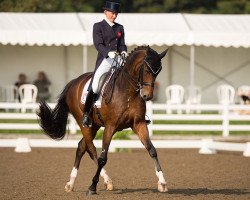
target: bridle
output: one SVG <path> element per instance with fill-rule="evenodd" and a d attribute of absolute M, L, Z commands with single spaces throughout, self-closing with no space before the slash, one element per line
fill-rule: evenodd
<path fill-rule="evenodd" d="M 154 87 L 154 81 L 150 82 L 144 82 L 143 77 L 144 79 L 144 71 L 145 65 L 146 65 L 149 71 L 156 77 L 160 72 L 162 68 L 161 64 L 156 71 L 155 71 L 147 60 L 147 56 L 145 56 L 141 65 L 140 64 L 139 75 L 136 81 L 133 77 L 132 77 L 124 67 L 123 70 L 122 70 L 128 79 L 127 79 L 132 86 L 134 87 L 137 92 L 141 90 L 144 87 L 142 86 L 147 86 Z"/>

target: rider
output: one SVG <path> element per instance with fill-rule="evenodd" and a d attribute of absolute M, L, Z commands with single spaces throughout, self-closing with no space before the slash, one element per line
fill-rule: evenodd
<path fill-rule="evenodd" d="M 98 88 L 99 80 L 103 74 L 109 71 L 112 66 L 110 66 L 114 63 L 114 58 L 116 57 L 116 53 L 121 52 L 123 58 L 127 56 L 127 48 L 125 44 L 124 35 L 124 29 L 122 25 L 114 22 L 117 16 L 120 11 L 120 3 L 106 1 L 104 8 L 103 6 L 105 17 L 103 21 L 94 24 L 93 29 L 93 42 L 98 52 L 95 70 L 93 77 L 92 83 L 89 89 L 84 108 L 84 112 L 82 122 L 83 126 L 87 127 L 91 125 L 91 120 L 89 117 L 90 112 L 94 102 L 95 102 L 98 92 Z"/>

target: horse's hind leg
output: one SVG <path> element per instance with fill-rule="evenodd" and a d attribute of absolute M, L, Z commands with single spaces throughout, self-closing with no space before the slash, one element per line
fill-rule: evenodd
<path fill-rule="evenodd" d="M 112 190 L 114 189 L 112 180 L 111 179 L 108 175 L 105 169 L 103 167 L 100 173 L 101 176 L 104 180 L 104 186 L 106 189 L 107 190 Z M 88 151 L 88 152 L 90 156 L 97 166 L 98 166 L 98 163 L 97 156 L 92 156 L 92 153 Z M 97 155 L 95 151 L 94 155 Z"/>
<path fill-rule="evenodd" d="M 153 159 L 155 163 L 155 168 L 156 174 L 158 178 L 158 191 L 161 192 L 166 192 L 168 191 L 165 179 L 158 159 L 157 152 L 151 141 L 149 137 L 148 131 L 146 123 L 139 123 L 134 126 L 134 132 L 138 134 L 139 138 L 147 150 L 150 155 Z"/>
<path fill-rule="evenodd" d="M 89 148 L 86 144 L 86 142 L 83 137 L 79 142 L 78 145 L 78 147 L 76 151 L 76 155 L 73 169 L 72 170 L 70 176 L 70 180 L 66 183 L 65 187 L 65 191 L 67 192 L 71 192 L 74 188 L 75 178 L 76 180 L 78 170 L 80 165 L 81 160 L 86 151 L 87 151 L 91 159 L 98 165 L 97 158 L 97 154 L 96 149 L 92 141 L 92 146 L 90 143 Z M 105 169 L 102 169 L 101 174 L 104 180 L 104 186 L 105 186 L 107 190 L 113 190 L 113 185 L 112 181 L 109 177 Z M 95 136 L 97 131 L 99 128 L 96 127 L 91 129 L 91 141 L 93 140 Z M 81 126 L 82 130 L 83 132 L 83 128 Z"/>
<path fill-rule="evenodd" d="M 78 144 L 78 147 L 76 153 L 75 161 L 74 166 L 71 172 L 70 176 L 70 180 L 66 183 L 65 187 L 65 191 L 68 192 L 72 191 L 74 187 L 75 179 L 76 179 L 78 170 L 80 165 L 81 159 L 84 154 L 86 151 L 86 146 L 84 138 L 82 138 Z"/>

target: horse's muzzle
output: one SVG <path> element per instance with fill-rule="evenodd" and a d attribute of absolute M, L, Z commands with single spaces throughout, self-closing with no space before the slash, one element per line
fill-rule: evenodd
<path fill-rule="evenodd" d="M 140 90 L 140 95 L 144 101 L 148 101 L 152 99 L 153 97 L 153 95 L 151 94 L 147 95 L 142 91 L 144 90 Z"/>

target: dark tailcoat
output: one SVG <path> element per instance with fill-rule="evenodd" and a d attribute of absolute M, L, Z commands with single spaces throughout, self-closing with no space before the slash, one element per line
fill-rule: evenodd
<path fill-rule="evenodd" d="M 121 32 L 121 40 L 119 50 L 119 52 L 126 51 L 127 51 L 127 48 L 125 44 L 124 35 L 124 30 L 123 26 L 117 23 L 115 23 L 112 27 L 104 20 L 102 21 L 94 24 L 93 29 L 93 42 L 98 52 L 96 64 L 95 69 L 96 70 L 101 63 L 103 59 L 108 57 L 108 52 L 117 50 L 117 43 L 118 39 L 117 38 L 118 32 Z"/>

